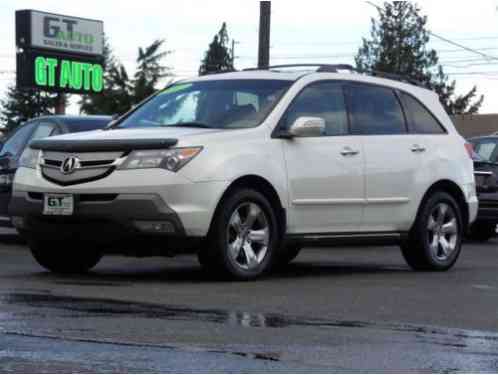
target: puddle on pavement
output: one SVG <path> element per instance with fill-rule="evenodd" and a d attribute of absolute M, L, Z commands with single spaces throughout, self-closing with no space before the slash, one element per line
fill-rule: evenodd
<path fill-rule="evenodd" d="M 39 309 L 47 309 L 60 311 L 59 317 L 73 318 L 88 317 L 126 316 L 170 320 L 194 321 L 215 323 L 248 328 L 276 328 L 299 327 L 336 328 L 367 328 L 415 334 L 421 339 L 425 335 L 437 335 L 457 340 L 484 340 L 490 342 L 498 342 L 498 334 L 483 334 L 479 332 L 458 329 L 442 328 L 412 324 L 404 324 L 360 321 L 307 318 L 271 313 L 267 314 L 225 310 L 221 309 L 198 309 L 186 307 L 108 299 L 75 297 L 49 294 L 19 293 L 7 293 L 0 296 L 0 304 L 20 305 L 32 307 L 37 310 L 32 312 L 26 311 L 21 312 L 23 319 L 29 318 L 30 314 L 34 317 L 42 313 Z M 53 310 L 46 316 L 57 317 Z M 440 343 L 446 345 L 449 343 Z"/>

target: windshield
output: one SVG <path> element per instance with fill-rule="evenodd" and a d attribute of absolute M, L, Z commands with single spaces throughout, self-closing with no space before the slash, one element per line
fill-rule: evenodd
<path fill-rule="evenodd" d="M 185 126 L 230 129 L 256 127 L 263 121 L 292 82 L 284 80 L 217 80 L 186 83 L 180 83 L 170 86 L 145 103 L 115 127 L 120 128 L 159 127 L 172 126 Z"/>

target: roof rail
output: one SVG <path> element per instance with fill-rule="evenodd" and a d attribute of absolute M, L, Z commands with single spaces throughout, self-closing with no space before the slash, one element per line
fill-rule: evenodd
<path fill-rule="evenodd" d="M 390 79 L 412 84 L 421 87 L 426 87 L 426 85 L 419 81 L 403 75 L 391 73 L 384 72 L 375 70 L 364 70 L 358 69 L 348 64 L 336 64 L 306 63 L 301 64 L 292 64 L 274 65 L 269 67 L 265 69 L 255 68 L 250 68 L 244 69 L 244 71 L 265 70 L 276 70 L 288 68 L 298 68 L 302 67 L 307 68 L 314 67 L 316 68 L 315 72 L 328 72 L 335 73 L 345 70 L 361 74 L 371 75 L 377 77 Z"/>
<path fill-rule="evenodd" d="M 355 68 L 353 66 L 346 64 L 329 64 L 315 63 L 317 64 L 311 63 L 306 63 L 302 64 L 290 64 L 274 65 L 263 69 L 259 68 L 247 68 L 243 71 L 266 70 L 278 70 L 284 68 L 295 68 L 304 67 L 306 68 L 311 67 L 315 67 L 317 72 L 337 72 L 340 70 L 346 70 L 355 71 Z"/>
<path fill-rule="evenodd" d="M 407 83 L 417 86 L 425 88 L 427 88 L 427 85 L 426 85 L 420 81 L 403 75 L 393 73 L 389 73 L 381 71 L 374 70 L 370 71 L 366 70 L 364 71 L 358 70 L 359 73 L 369 74 L 373 76 L 390 79 L 392 80 L 396 80 Z"/>

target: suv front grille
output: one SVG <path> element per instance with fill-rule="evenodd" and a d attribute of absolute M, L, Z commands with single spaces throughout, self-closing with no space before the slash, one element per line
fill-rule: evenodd
<path fill-rule="evenodd" d="M 54 183 L 65 186 L 98 180 L 107 176 L 112 173 L 116 166 L 124 155 L 124 152 L 116 152 L 74 153 L 43 151 L 40 164 L 43 177 L 48 180 Z M 69 158 L 74 158 L 78 161 L 73 165 L 73 169 L 69 171 L 63 172 L 62 168 L 64 161 Z"/>

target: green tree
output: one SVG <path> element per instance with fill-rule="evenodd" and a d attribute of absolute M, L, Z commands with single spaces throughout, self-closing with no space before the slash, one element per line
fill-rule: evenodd
<path fill-rule="evenodd" d="M 57 94 L 51 94 L 33 89 L 25 89 L 17 88 L 16 85 L 10 85 L 7 90 L 6 97 L 0 101 L 0 123 L 9 131 L 30 119 L 43 115 L 53 114 L 54 112 L 57 101 Z"/>
<path fill-rule="evenodd" d="M 203 75 L 222 72 L 233 71 L 234 69 L 234 57 L 229 48 L 230 40 L 228 35 L 226 23 L 223 23 L 221 28 L 219 31 L 214 37 L 207 50 L 199 68 L 199 75 Z"/>
<path fill-rule="evenodd" d="M 114 54 L 110 45 L 106 39 L 104 47 L 104 88 L 102 92 L 83 96 L 80 102 L 80 112 L 88 114 L 122 114 L 128 111 L 133 105 L 138 103 L 156 91 L 159 80 L 170 74 L 170 69 L 162 64 L 161 60 L 171 52 L 161 50 L 164 40 L 156 40 L 150 46 L 138 49 L 137 65 L 137 69 L 133 79 L 131 79 L 126 69 Z"/>
<path fill-rule="evenodd" d="M 145 48 L 139 48 L 137 60 L 137 69 L 134 78 L 134 98 L 133 96 L 134 103 L 138 103 L 155 92 L 157 89 L 157 85 L 161 79 L 170 75 L 170 68 L 162 65 L 161 60 L 172 52 L 170 51 L 161 51 L 161 47 L 163 46 L 164 40 L 156 40 L 149 46 Z"/>
<path fill-rule="evenodd" d="M 133 105 L 132 92 L 132 83 L 129 78 L 125 68 L 123 67 L 115 56 L 107 39 L 105 39 L 103 53 L 104 81 L 104 87 L 101 93 L 94 93 L 82 96 L 80 102 L 80 112 L 88 114 L 116 114 L 125 112 Z"/>
<path fill-rule="evenodd" d="M 363 42 L 355 58 L 356 65 L 359 70 L 370 71 L 376 71 L 401 75 L 420 82 L 438 93 L 441 103 L 449 114 L 477 113 L 482 103 L 483 96 L 476 98 L 478 89 L 474 86 L 468 93 L 461 95 L 455 94 L 456 81 L 450 81 L 439 62 L 438 56 L 435 50 L 428 47 L 430 33 L 427 28 L 427 16 L 421 15 L 420 9 L 416 3 L 401 1 L 384 2 L 383 6 L 378 8 L 378 19 L 372 18 L 372 22 L 370 39 L 363 38 Z"/>

